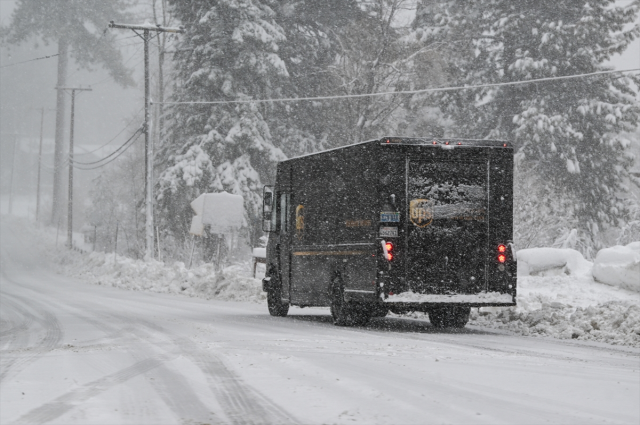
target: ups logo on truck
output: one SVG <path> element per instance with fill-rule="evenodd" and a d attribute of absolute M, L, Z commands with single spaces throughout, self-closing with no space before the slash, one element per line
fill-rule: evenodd
<path fill-rule="evenodd" d="M 412 223 L 418 227 L 425 227 L 432 223 L 433 219 L 433 201 L 426 199 L 415 199 L 410 201 L 410 219 Z"/>
<path fill-rule="evenodd" d="M 301 204 L 296 207 L 295 214 L 295 219 L 296 235 L 298 239 L 302 239 L 303 234 L 305 225 L 304 220 L 304 206 Z"/>

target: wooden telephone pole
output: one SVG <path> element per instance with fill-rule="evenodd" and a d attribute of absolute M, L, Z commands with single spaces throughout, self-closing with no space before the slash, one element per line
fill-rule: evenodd
<path fill-rule="evenodd" d="M 44 115 L 45 109 L 43 106 L 41 109 L 40 135 L 39 144 L 38 162 L 37 181 L 36 206 L 36 210 L 35 215 L 36 221 L 37 223 L 39 219 L 40 203 L 40 191 L 41 175 L 42 153 L 43 135 L 43 131 Z"/>
<path fill-rule="evenodd" d="M 71 249 L 73 245 L 72 240 L 73 210 L 73 170 L 74 166 L 73 162 L 74 140 L 74 121 L 75 99 L 75 91 L 92 91 L 92 88 L 70 87 L 56 87 L 57 90 L 70 90 L 72 99 L 71 108 L 70 140 L 68 162 L 69 160 L 68 185 L 68 212 L 67 217 L 68 221 L 67 226 L 67 246 Z"/>
<path fill-rule="evenodd" d="M 117 24 L 111 21 L 108 28 L 128 29 L 132 30 L 143 39 L 144 43 L 145 92 L 145 107 L 144 122 L 145 144 L 145 177 L 146 221 L 145 225 L 146 241 L 145 259 L 149 259 L 153 258 L 154 252 L 154 235 L 153 212 L 153 150 L 149 141 L 150 137 L 149 120 L 150 111 L 149 104 L 149 51 L 148 44 L 151 31 L 158 32 L 181 33 L 185 32 L 183 28 L 174 28 L 164 27 L 160 25 L 145 24 L 141 25 Z"/>

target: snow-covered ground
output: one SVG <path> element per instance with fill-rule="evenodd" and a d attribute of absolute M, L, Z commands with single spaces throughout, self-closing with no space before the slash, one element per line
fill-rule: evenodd
<path fill-rule="evenodd" d="M 55 245 L 55 235 L 5 216 L 0 223 L 0 423 L 118 424 L 169 423 L 199 424 L 210 423 L 457 423 L 461 424 L 568 423 L 640 423 L 640 349 L 597 342 L 526 337 L 487 328 L 498 324 L 498 313 L 482 314 L 465 330 L 436 330 L 424 319 L 386 317 L 359 328 L 334 328 L 327 309 L 292 309 L 286 318 L 270 318 L 248 264 L 230 266 L 219 279 L 211 279 L 206 265 L 187 270 L 181 265 L 135 262 L 111 255 L 78 253 Z M 520 286 L 522 312 L 546 311 L 545 307 L 598 305 L 604 296 L 618 303 L 629 303 L 634 293 L 569 275 L 523 277 Z"/>
<path fill-rule="evenodd" d="M 484 309 L 472 315 L 472 322 L 478 325 L 504 329 L 528 336 L 548 336 L 598 341 L 640 347 L 640 293 L 626 288 L 630 286 L 620 284 L 621 279 L 609 279 L 610 285 L 597 282 L 593 277 L 593 264 L 585 260 L 579 252 L 569 249 L 540 248 L 520 251 L 518 255 L 519 262 L 518 266 L 519 272 L 517 307 L 497 311 L 493 309 Z M 618 264 L 621 269 L 633 263 L 634 259 L 628 258 L 624 265 Z"/>
<path fill-rule="evenodd" d="M 640 293 L 626 288 L 597 282 L 592 275 L 593 264 L 585 260 L 577 251 L 568 250 L 541 249 L 520 251 L 522 258 L 519 263 L 518 307 L 472 309 L 471 324 L 505 330 L 527 336 L 548 336 L 558 338 L 601 341 L 613 344 L 640 347 Z M 253 279 L 249 262 L 229 265 L 220 276 L 215 274 L 212 265 L 206 264 L 188 269 L 180 262 L 169 264 L 153 261 L 134 260 L 109 253 L 82 253 L 61 249 L 49 249 L 60 272 L 90 283 L 135 290 L 180 294 L 208 299 L 266 302 L 259 278 Z M 41 238 L 48 247 L 54 243 L 55 229 L 33 230 L 32 238 Z M 413 313 L 409 317 L 428 321 L 427 314 Z M 258 264 L 258 272 L 264 273 L 264 265 Z"/>

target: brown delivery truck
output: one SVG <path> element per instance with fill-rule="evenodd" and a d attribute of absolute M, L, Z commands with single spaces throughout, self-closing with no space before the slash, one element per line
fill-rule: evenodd
<path fill-rule="evenodd" d="M 289 306 L 330 306 L 335 325 L 364 325 L 372 317 L 415 311 L 427 312 L 435 327 L 465 327 L 472 307 L 516 305 L 516 260 L 513 248 L 513 146 L 506 141 L 386 137 L 287 160 L 278 164 L 275 185 L 264 187 L 263 230 L 270 232 L 267 248 L 267 271 L 263 283 L 271 316 L 287 316 Z"/>

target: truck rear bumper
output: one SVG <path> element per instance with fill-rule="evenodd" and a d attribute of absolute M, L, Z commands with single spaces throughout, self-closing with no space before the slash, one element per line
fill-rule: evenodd
<path fill-rule="evenodd" d="M 482 306 L 515 305 L 515 299 L 512 294 L 495 292 L 484 292 L 476 294 L 420 294 L 408 291 L 398 294 L 391 295 L 383 301 L 386 303 L 421 304 L 461 304 L 477 306 Z"/>

